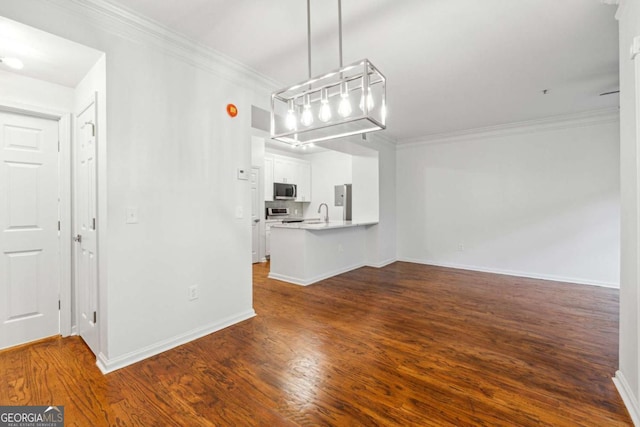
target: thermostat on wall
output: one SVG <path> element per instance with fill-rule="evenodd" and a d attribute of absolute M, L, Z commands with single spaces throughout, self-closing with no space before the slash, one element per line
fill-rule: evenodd
<path fill-rule="evenodd" d="M 239 168 L 237 171 L 237 179 L 240 180 L 248 180 L 248 174 L 247 170 Z"/>

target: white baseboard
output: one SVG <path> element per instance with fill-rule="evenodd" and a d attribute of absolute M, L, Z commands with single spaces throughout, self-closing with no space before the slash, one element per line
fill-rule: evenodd
<path fill-rule="evenodd" d="M 399 257 L 398 261 L 429 265 L 443 267 L 482 272 L 505 275 L 511 276 L 528 278 L 577 284 L 619 289 L 619 284 L 610 282 L 601 282 L 593 281 L 581 278 L 577 278 L 561 276 L 549 275 L 518 271 L 508 270 L 489 268 L 471 265 L 442 262 L 438 262 L 426 259 L 420 259 L 405 257 Z"/>
<path fill-rule="evenodd" d="M 640 427 L 640 406 L 637 400 L 633 394 L 629 385 L 623 373 L 619 369 L 614 377 L 612 379 L 631 417 L 633 422 L 636 427 Z"/>
<path fill-rule="evenodd" d="M 363 267 L 366 264 L 362 263 L 342 268 L 307 279 L 301 279 L 275 273 L 270 272 L 268 276 L 271 279 L 275 279 L 302 286 L 307 286 L 325 279 L 341 274 Z"/>
<path fill-rule="evenodd" d="M 378 263 L 372 264 L 367 264 L 368 266 L 376 268 L 382 268 L 395 262 L 398 261 L 396 257 L 389 259 Z"/>
<path fill-rule="evenodd" d="M 253 317 L 257 314 L 252 310 L 232 316 L 210 325 L 195 329 L 186 333 L 151 345 L 115 358 L 110 359 L 102 353 L 98 355 L 96 364 L 103 374 L 109 373 L 125 367 L 161 353 L 176 347 L 205 336 Z"/>

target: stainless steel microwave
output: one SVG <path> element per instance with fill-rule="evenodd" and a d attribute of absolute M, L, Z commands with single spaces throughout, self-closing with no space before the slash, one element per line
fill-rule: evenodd
<path fill-rule="evenodd" d="M 297 188 L 295 184 L 281 183 L 274 183 L 274 200 L 295 200 L 297 196 Z"/>

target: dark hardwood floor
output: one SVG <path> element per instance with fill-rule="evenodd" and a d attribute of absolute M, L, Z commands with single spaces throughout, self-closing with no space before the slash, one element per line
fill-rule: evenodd
<path fill-rule="evenodd" d="M 52 339 L 0 353 L 0 405 L 65 405 L 67 426 L 227 426 L 314 426 L 318 425 L 353 426 L 373 425 L 394 426 L 603 426 L 633 425 L 611 380 L 617 366 L 618 340 L 618 290 L 574 285 L 402 263 L 396 263 L 381 269 L 363 268 L 305 288 L 267 279 L 267 266 L 254 265 L 254 301 L 258 317 L 105 376 L 95 367 L 95 359 L 79 338 Z"/>

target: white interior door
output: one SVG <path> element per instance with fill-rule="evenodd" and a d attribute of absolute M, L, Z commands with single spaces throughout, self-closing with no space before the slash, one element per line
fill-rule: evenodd
<path fill-rule="evenodd" d="M 58 334 L 60 330 L 59 301 L 61 265 L 58 224 L 59 175 L 58 156 L 58 121 L 5 112 L 0 112 L 0 221 L 2 258 L 0 262 L 0 349 Z"/>
<path fill-rule="evenodd" d="M 77 286 L 78 328 L 79 334 L 96 355 L 99 350 L 99 338 L 97 324 L 98 289 L 97 276 L 97 265 L 96 194 L 97 190 L 96 181 L 96 124 L 96 104 L 95 99 L 76 117 L 77 137 L 75 159 L 75 172 L 74 177 L 75 183 L 75 217 L 74 221 L 75 237 L 76 282 Z"/>
<path fill-rule="evenodd" d="M 251 197 L 252 205 L 251 209 L 252 239 L 252 263 L 256 263 L 260 262 L 260 218 L 260 190 L 259 168 L 251 168 Z"/>

